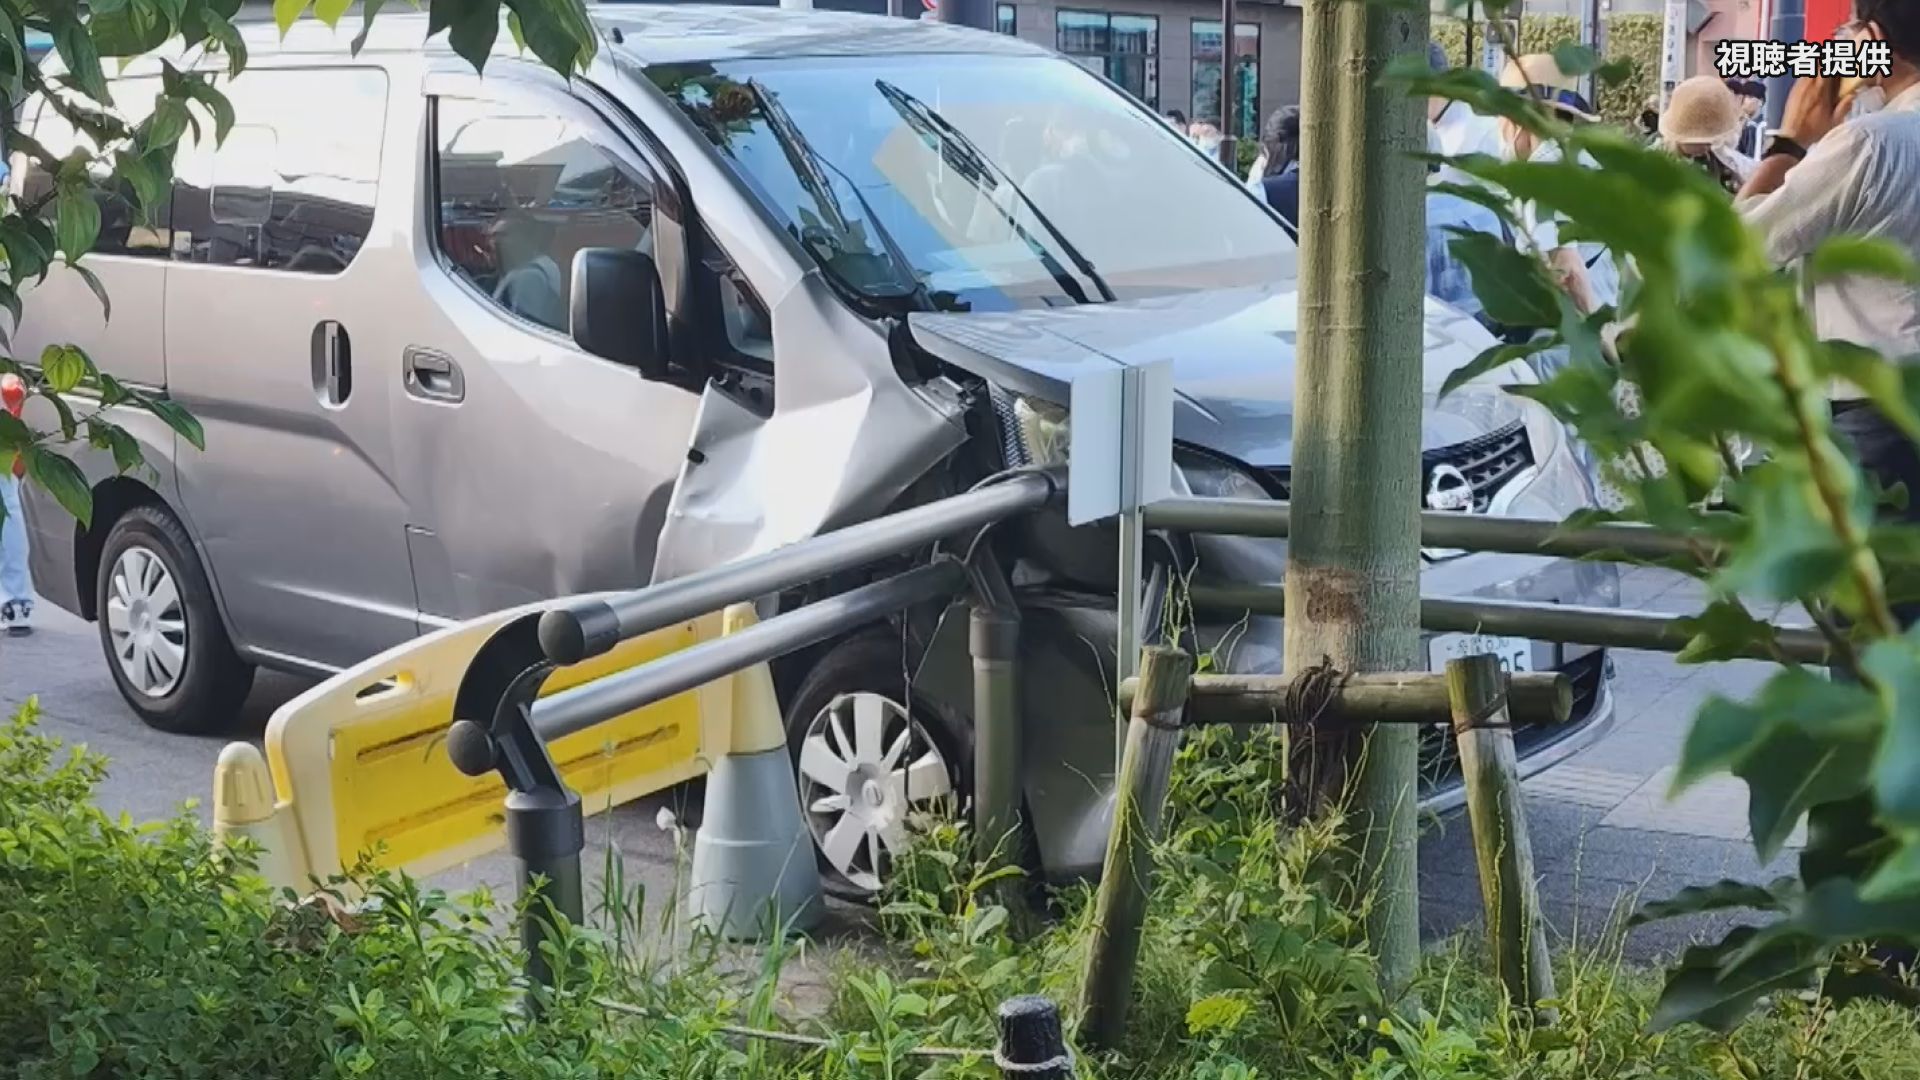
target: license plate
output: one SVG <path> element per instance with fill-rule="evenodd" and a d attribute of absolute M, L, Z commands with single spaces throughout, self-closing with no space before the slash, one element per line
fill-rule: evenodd
<path fill-rule="evenodd" d="M 1433 637 L 1429 643 L 1430 671 L 1443 671 L 1448 661 L 1477 655 L 1490 654 L 1498 658 L 1504 670 L 1511 673 L 1532 671 L 1532 645 L 1530 639 L 1473 634 L 1446 634 Z"/>

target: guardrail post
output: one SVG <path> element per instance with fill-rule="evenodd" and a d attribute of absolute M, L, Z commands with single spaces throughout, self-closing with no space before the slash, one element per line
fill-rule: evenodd
<path fill-rule="evenodd" d="M 565 784 L 532 722 L 532 705 L 553 666 L 542 657 L 536 634 L 538 616 L 529 616 L 504 625 L 478 650 L 455 698 L 455 720 L 448 732 L 448 758 L 469 777 L 497 770 L 509 790 L 505 800 L 506 830 L 510 850 L 520 864 L 521 899 L 532 900 L 522 918 L 521 937 L 527 953 L 527 974 L 534 987 L 551 986 L 552 972 L 544 948 L 552 930 L 551 915 L 578 925 L 585 918 L 580 856 L 585 844 L 581 798 Z"/>
<path fill-rule="evenodd" d="M 1507 702 L 1507 678 L 1496 657 L 1484 654 L 1448 662 L 1446 674 L 1452 702 L 1453 726 L 1459 752 L 1493 965 L 1513 1004 L 1549 1024 L 1556 1018 L 1552 1009 L 1538 1009 L 1538 1003 L 1556 996 L 1535 877 L 1533 855 L 1523 800 Z"/>
<path fill-rule="evenodd" d="M 997 859 L 1009 865 L 1018 865 L 1022 856 L 1021 799 L 1021 723 L 1017 663 L 1020 622 L 1017 612 L 976 602 L 970 614 L 969 641 L 973 667 L 975 849 L 983 859 Z"/>
<path fill-rule="evenodd" d="M 995 1055 L 997 1068 L 1004 1080 L 1072 1080 L 1074 1073 L 1073 1057 L 1065 1042 L 1059 1010 L 1052 1000 L 1039 996 L 1022 996 L 1003 1001 L 998 1010 L 1000 1040 Z"/>
<path fill-rule="evenodd" d="M 1115 795 L 1113 820 L 1095 903 L 1093 934 L 1081 990 L 1081 1037 L 1085 1044 L 1108 1050 L 1118 1046 L 1130 1003 L 1141 932 L 1151 891 L 1154 844 L 1158 839 L 1174 756 L 1181 739 L 1181 725 L 1193 660 L 1187 653 L 1157 645 L 1145 649 Z"/>

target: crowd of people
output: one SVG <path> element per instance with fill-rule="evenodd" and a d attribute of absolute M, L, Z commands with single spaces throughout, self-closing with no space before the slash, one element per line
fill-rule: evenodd
<path fill-rule="evenodd" d="M 1833 236 L 1869 236 L 1896 242 L 1920 260 L 1920 6 L 1905 0 L 1855 0 L 1855 19 L 1840 30 L 1853 40 L 1885 42 L 1895 58 L 1890 72 L 1869 76 L 1837 74 L 1796 80 L 1777 130 L 1765 127 L 1766 86 L 1758 82 L 1700 75 L 1674 86 L 1663 109 L 1652 101 L 1640 121 L 1648 140 L 1699 165 L 1723 186 L 1778 265 L 1790 266 Z M 1434 166 L 1427 193 L 1427 292 L 1479 318 L 1497 335 L 1512 340 L 1518 335 L 1488 320 L 1451 245 L 1461 229 L 1486 233 L 1544 256 L 1574 307 L 1587 315 L 1615 302 L 1620 290 L 1620 263 L 1597 245 L 1564 237 L 1556 216 L 1524 203 L 1518 209 L 1519 236 L 1483 205 L 1458 193 L 1474 180 L 1449 166 Z M 1864 345 L 1890 357 L 1920 357 L 1920 291 L 1912 283 L 1850 276 L 1810 284 L 1808 304 L 1820 336 Z M 1436 97 L 1428 105 L 1429 152 L 1449 158 L 1478 153 L 1506 160 L 1556 161 L 1562 147 L 1505 118 L 1482 115 L 1462 103 Z M 1854 387 L 1836 386 L 1832 393 L 1835 427 L 1881 484 L 1920 492 L 1920 449 Z M 1270 115 L 1261 132 L 1261 154 L 1247 180 L 1298 234 L 1300 111 L 1291 105 Z M 1500 79 L 1502 85 L 1531 94 L 1564 120 L 1577 125 L 1603 122 L 1574 79 L 1548 53 L 1510 61 Z M 1532 357 L 1541 377 L 1549 377 L 1568 361 L 1564 348 Z M 1435 71 L 1451 66 L 1442 48 L 1429 46 Z M 1619 505 L 1595 468 L 1604 504 Z M 1908 519 L 1920 522 L 1920 499 L 1909 499 Z"/>

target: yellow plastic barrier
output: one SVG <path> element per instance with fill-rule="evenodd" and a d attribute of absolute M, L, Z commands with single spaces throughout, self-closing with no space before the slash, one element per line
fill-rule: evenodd
<path fill-rule="evenodd" d="M 248 828 L 223 829 L 278 841 L 295 850 L 269 852 L 261 868 L 278 885 L 305 888 L 377 851 L 377 864 L 425 875 L 481 855 L 504 844 L 503 785 L 496 775 L 470 779 L 447 759 L 445 737 L 462 677 L 478 649 L 503 624 L 549 605 L 503 611 L 428 635 L 375 657 L 316 686 L 278 709 L 269 722 L 265 742 L 274 798 L 271 821 L 252 808 L 221 808 L 225 799 L 257 788 L 243 773 L 249 763 L 236 756 L 216 786 L 214 816 Z M 731 725 L 730 680 L 723 679 L 552 743 L 550 750 L 557 766 L 591 814 L 707 773 L 711 759 L 726 751 Z M 624 643 L 605 656 L 554 672 L 542 691 L 547 695 L 718 636 L 721 618 L 716 614 Z"/>

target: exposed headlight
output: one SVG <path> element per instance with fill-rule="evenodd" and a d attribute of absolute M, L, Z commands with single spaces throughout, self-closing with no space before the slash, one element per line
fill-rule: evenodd
<path fill-rule="evenodd" d="M 1203 455 L 1176 451 L 1175 462 L 1192 493 L 1197 496 L 1211 498 L 1234 498 L 1267 500 L 1272 496 L 1256 479 L 1241 469 L 1219 459 Z"/>
<path fill-rule="evenodd" d="M 1068 463 L 1070 439 L 1069 413 L 1065 407 L 1039 399 L 1023 396 L 1014 396 L 1011 407 L 1013 434 L 1026 458 L 1026 463 L 1047 468 Z"/>

